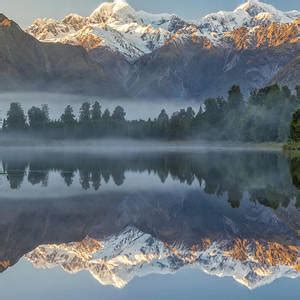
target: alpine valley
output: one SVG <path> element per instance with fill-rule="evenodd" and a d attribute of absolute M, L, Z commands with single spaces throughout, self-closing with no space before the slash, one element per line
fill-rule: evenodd
<path fill-rule="evenodd" d="M 270 5 L 254 0 L 250 0 L 237 7 L 234 11 L 222 11 L 210 14 L 196 21 L 189 21 L 172 14 L 152 14 L 142 11 L 137 11 L 124 1 L 117 0 L 112 3 L 103 3 L 89 16 L 83 16 L 73 13 L 60 20 L 44 18 L 35 20 L 24 32 L 15 22 L 0 14 L 0 76 L 2 89 L 60 90 L 71 92 L 123 97 L 192 98 L 199 98 L 224 95 L 232 84 L 239 84 L 245 93 L 271 83 L 288 84 L 292 89 L 300 80 L 300 36 L 299 32 L 300 20 L 300 11 L 283 12 Z"/>

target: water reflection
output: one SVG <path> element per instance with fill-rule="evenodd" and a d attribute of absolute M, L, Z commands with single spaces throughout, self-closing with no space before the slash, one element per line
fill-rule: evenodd
<path fill-rule="evenodd" d="M 86 270 L 102 284 L 122 288 L 131 282 L 133 278 L 154 274 L 169 274 L 187 266 L 199 269 L 216 276 L 229 276 L 248 288 L 253 289 L 283 277 L 297 278 L 300 271 L 299 241 L 300 223 L 300 196 L 299 185 L 300 159 L 288 159 L 279 153 L 243 152 L 158 153 L 115 156 L 105 155 L 86 155 L 71 153 L 32 153 L 26 152 L 19 155 L 9 153 L 1 154 L 3 169 L 2 187 L 8 186 L 8 193 L 1 193 L 0 228 L 0 270 L 4 271 L 15 264 L 24 256 L 37 268 L 51 268 L 59 266 L 70 273 Z M 64 189 L 73 193 L 61 193 L 60 198 L 54 197 L 57 179 L 63 183 Z M 42 189 L 43 193 L 36 197 L 30 197 L 28 186 Z"/>
<path fill-rule="evenodd" d="M 2 153 L 2 169 L 11 190 L 22 189 L 22 184 L 25 180 L 32 185 L 40 185 L 47 188 L 50 174 L 60 175 L 66 185 L 72 189 L 72 185 L 80 186 L 83 190 L 91 190 L 98 191 L 102 185 L 107 185 L 111 180 L 116 187 L 124 185 L 129 172 L 138 174 L 145 173 L 157 176 L 163 185 L 168 178 L 175 182 L 191 186 L 195 184 L 203 188 L 206 194 L 219 196 L 226 195 L 229 202 L 233 208 L 238 208 L 245 192 L 249 192 L 251 200 L 276 209 L 281 206 L 287 207 L 292 199 L 295 201 L 296 208 L 300 206 L 300 163 L 300 158 L 288 159 L 277 153 L 259 153 L 243 152 L 231 153 L 223 152 L 188 154 L 179 153 L 159 154 L 143 154 L 115 156 L 101 155 L 83 155 L 68 153 L 49 153 L 25 153 L 21 156 Z"/>

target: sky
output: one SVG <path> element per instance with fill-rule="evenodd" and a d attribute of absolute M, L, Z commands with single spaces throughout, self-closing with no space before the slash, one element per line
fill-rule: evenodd
<path fill-rule="evenodd" d="M 67 13 L 75 12 L 84 16 L 88 15 L 103 2 L 109 2 L 111 1 L 93 0 L 0 0 L 0 13 L 4 13 L 8 17 L 16 21 L 20 26 L 25 27 L 31 24 L 33 20 L 39 17 L 63 18 Z M 246 1 L 243 0 L 128 0 L 128 3 L 132 5 L 135 9 L 141 10 L 145 10 L 149 12 L 165 12 L 174 13 L 186 19 L 196 20 L 208 13 L 223 10 L 232 10 L 240 4 Z M 263 1 L 272 4 L 278 8 L 283 10 L 300 9 L 300 0 L 265 0 Z"/>

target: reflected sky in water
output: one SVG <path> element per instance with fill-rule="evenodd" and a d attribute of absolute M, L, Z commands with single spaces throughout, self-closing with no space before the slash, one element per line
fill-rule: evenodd
<path fill-rule="evenodd" d="M 4 276 L 0 274 L 0 285 L 2 294 L 4 299 L 28 299 L 63 300 L 67 299 L 80 300 L 88 296 L 88 299 L 94 300 L 99 299 L 143 299 L 147 300 L 160 299 L 185 299 L 189 300 L 201 298 L 202 299 L 254 299 L 258 300 L 271 299 L 298 299 L 300 291 L 299 280 L 293 280 L 283 279 L 272 284 L 253 291 L 248 290 L 236 283 L 230 278 L 218 278 L 193 269 L 182 270 L 173 275 L 150 275 L 144 278 L 137 278 L 128 286 L 121 290 L 110 287 L 101 286 L 86 273 L 82 272 L 74 275 L 68 275 L 60 269 L 42 270 L 33 269 L 31 265 L 26 261 L 22 261 L 15 268 L 11 270 Z M 16 279 L 18 282 L 18 289 L 16 289 Z"/>
<path fill-rule="evenodd" d="M 197 297 L 215 299 L 283 299 L 296 299 L 299 294 L 300 248 L 300 189 L 300 159 L 289 158 L 278 152 L 255 151 L 247 152 L 218 151 L 146 153 L 137 153 L 120 155 L 24 151 L 12 152 L 0 151 L 1 170 L 0 183 L 1 194 L 0 227 L 0 288 L 4 299 L 82 299 L 88 295 L 90 299 L 193 299 Z"/>

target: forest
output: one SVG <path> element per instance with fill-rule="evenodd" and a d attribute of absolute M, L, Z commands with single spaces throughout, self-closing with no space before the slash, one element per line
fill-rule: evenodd
<path fill-rule="evenodd" d="M 78 117 L 76 117 L 72 105 L 67 106 L 59 119 L 50 119 L 48 105 L 34 106 L 25 113 L 21 104 L 17 102 L 11 103 L 6 117 L 2 123 L 1 135 L 5 136 L 14 133 L 47 139 L 70 139 L 105 138 L 109 137 L 118 138 L 173 140 L 200 139 L 210 141 L 270 142 L 285 142 L 290 136 L 290 122 L 293 114 L 300 106 L 300 86 L 297 86 L 293 92 L 286 86 L 281 87 L 276 84 L 252 91 L 248 98 L 243 95 L 239 86 L 235 85 L 230 88 L 227 97 L 208 98 L 200 105 L 199 110 L 195 112 L 192 107 L 177 111 L 169 116 L 164 108 L 156 118 L 145 120 L 127 120 L 125 109 L 118 105 L 112 112 L 107 109 L 103 111 L 101 105 L 98 101 L 92 103 L 86 102 L 81 105 Z"/>

